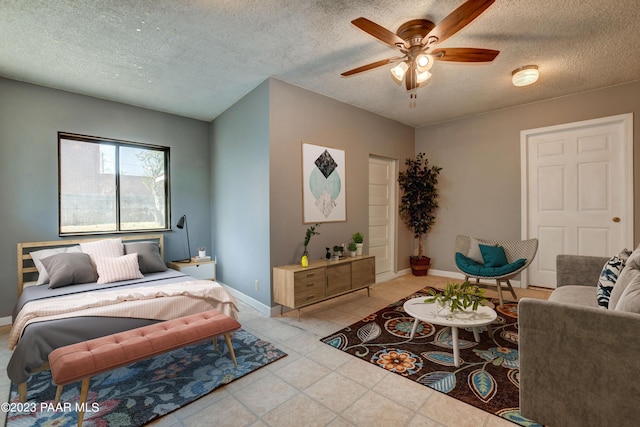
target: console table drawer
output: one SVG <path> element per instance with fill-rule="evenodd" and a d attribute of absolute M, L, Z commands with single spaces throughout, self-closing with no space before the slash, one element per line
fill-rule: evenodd
<path fill-rule="evenodd" d="M 294 281 L 297 287 L 298 284 L 303 284 L 305 285 L 309 283 L 319 282 L 326 283 L 326 268 L 318 268 L 294 273 Z"/>

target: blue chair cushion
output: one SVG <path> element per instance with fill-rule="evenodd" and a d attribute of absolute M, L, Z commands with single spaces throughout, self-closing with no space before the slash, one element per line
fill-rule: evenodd
<path fill-rule="evenodd" d="M 508 261 L 503 247 L 499 246 L 492 246 L 481 244 L 479 244 L 479 248 L 484 262 L 484 267 L 501 267 L 508 264 Z"/>
<path fill-rule="evenodd" d="M 526 259 L 522 258 L 499 267 L 488 267 L 473 260 L 467 257 L 458 251 L 456 254 L 456 264 L 460 270 L 469 275 L 476 277 L 496 277 L 505 275 L 516 271 L 525 265 Z"/>

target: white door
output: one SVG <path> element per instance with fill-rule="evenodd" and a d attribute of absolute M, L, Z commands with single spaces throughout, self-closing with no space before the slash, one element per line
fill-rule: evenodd
<path fill-rule="evenodd" d="M 394 232 L 395 226 L 395 179 L 396 161 L 377 157 L 369 157 L 369 254 L 375 256 L 375 269 L 377 282 L 389 280 L 396 277 L 395 268 L 395 236 Z"/>
<path fill-rule="evenodd" d="M 549 287 L 556 287 L 556 254 L 571 254 L 601 256 L 612 256 L 625 247 L 633 250 L 633 159 L 632 114 L 623 115 L 525 131 L 521 132 L 523 208 L 523 238 L 539 238 L 539 246 L 537 255 L 527 272 L 524 284 Z"/>

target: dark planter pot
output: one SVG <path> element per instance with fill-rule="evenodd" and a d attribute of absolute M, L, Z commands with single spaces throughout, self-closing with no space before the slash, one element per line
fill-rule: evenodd
<path fill-rule="evenodd" d="M 413 275 L 418 276 L 426 276 L 428 272 L 430 265 L 430 258 L 425 256 L 422 257 L 412 256 L 410 258 L 410 263 Z"/>

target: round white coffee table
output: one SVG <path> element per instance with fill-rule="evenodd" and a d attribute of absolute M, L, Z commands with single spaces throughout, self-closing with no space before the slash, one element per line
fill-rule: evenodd
<path fill-rule="evenodd" d="M 474 337 L 477 343 L 480 341 L 477 328 L 483 326 L 487 326 L 497 318 L 497 313 L 491 308 L 487 306 L 479 306 L 477 310 L 456 311 L 453 315 L 446 309 L 438 315 L 436 303 L 424 303 L 425 297 L 418 297 L 406 301 L 403 306 L 406 313 L 415 318 L 414 324 L 409 338 L 413 340 L 419 321 L 422 321 L 436 325 L 450 327 L 452 339 L 454 362 L 457 368 L 460 364 L 458 338 L 458 327 L 473 328 Z"/>

